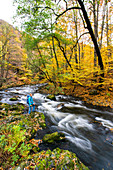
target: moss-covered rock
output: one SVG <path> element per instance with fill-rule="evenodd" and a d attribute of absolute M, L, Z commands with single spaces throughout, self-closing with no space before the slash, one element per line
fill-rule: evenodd
<path fill-rule="evenodd" d="M 19 109 L 18 105 L 11 105 L 9 109 L 11 111 L 20 111 L 20 107 Z"/>
<path fill-rule="evenodd" d="M 10 101 L 17 101 L 19 99 L 16 97 L 12 97 L 14 98 L 10 98 Z"/>
<path fill-rule="evenodd" d="M 56 97 L 53 95 L 48 95 L 47 97 L 48 99 L 56 101 Z"/>
<path fill-rule="evenodd" d="M 74 153 L 70 152 L 67 150 L 62 150 L 58 148 L 54 149 L 53 151 L 49 150 L 45 151 L 42 151 L 36 154 L 31 155 L 30 159 L 27 159 L 21 163 L 17 168 L 16 166 L 14 170 L 20 170 L 21 168 L 24 169 L 33 169 L 37 170 L 36 169 L 40 170 L 47 169 L 51 170 L 53 169 L 62 170 L 60 169 L 70 170 L 68 169 L 72 170 L 76 169 L 77 170 L 89 170 L 88 167 L 87 167 L 78 159 Z"/>
<path fill-rule="evenodd" d="M 43 142 L 48 143 L 55 143 L 55 141 L 61 140 L 65 138 L 63 134 L 61 133 L 55 132 L 51 134 L 46 134 L 43 138 Z"/>

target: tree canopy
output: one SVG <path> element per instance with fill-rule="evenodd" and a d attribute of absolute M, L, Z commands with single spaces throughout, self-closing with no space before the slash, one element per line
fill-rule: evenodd
<path fill-rule="evenodd" d="M 110 23 L 111 19 L 111 11 L 112 7 L 111 5 L 111 1 L 98 1 L 97 4 L 95 0 L 89 1 L 75 0 L 77 1 L 69 0 L 70 1 L 62 0 L 31 0 L 33 1 L 25 0 L 18 0 L 14 1 L 17 6 L 17 16 L 20 16 L 22 22 L 22 26 L 25 31 L 26 43 L 27 50 L 30 62 L 32 66 L 32 71 L 35 66 L 35 71 L 45 76 L 50 82 L 54 82 L 55 87 L 57 83 L 60 83 L 60 87 L 63 82 L 73 83 L 77 82 L 81 84 L 85 84 L 86 79 L 88 79 L 88 84 L 103 83 L 98 80 L 98 77 L 104 77 L 112 65 L 113 56 L 111 54 L 112 49 L 112 45 L 111 40 L 112 40 L 111 31 L 112 25 L 111 23 L 108 29 L 108 22 Z M 102 12 L 106 6 L 108 9 L 105 14 Z M 99 46 L 102 41 L 102 36 L 104 40 L 100 50 Z M 98 64 L 94 64 L 96 63 L 96 55 L 98 59 Z M 91 80 L 95 79 L 95 74 L 97 78 L 96 82 Z M 28 42 L 28 34 L 31 38 Z M 108 80 L 104 78 L 104 82 Z M 94 51 L 97 53 L 94 56 Z M 105 58 L 105 53 L 108 55 Z M 106 18 L 106 23 L 104 22 Z M 98 30 L 95 28 L 98 27 Z"/>

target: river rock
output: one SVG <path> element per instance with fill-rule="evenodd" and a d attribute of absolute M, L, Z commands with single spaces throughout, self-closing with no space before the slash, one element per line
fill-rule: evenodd
<path fill-rule="evenodd" d="M 48 95 L 47 97 L 48 99 L 56 101 L 56 97 L 53 95 Z"/>
<path fill-rule="evenodd" d="M 17 101 L 19 99 L 15 97 L 12 98 L 10 98 L 10 101 Z"/>
<path fill-rule="evenodd" d="M 55 143 L 55 141 L 61 140 L 65 138 L 64 135 L 64 134 L 56 132 L 50 134 L 46 134 L 43 138 L 43 142 L 48 143 Z"/>

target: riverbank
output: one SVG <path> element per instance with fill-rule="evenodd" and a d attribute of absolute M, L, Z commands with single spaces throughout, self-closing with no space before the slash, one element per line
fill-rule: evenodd
<path fill-rule="evenodd" d="M 80 85 L 76 85 L 75 87 L 65 88 L 63 88 L 62 92 L 58 93 L 59 94 L 63 94 L 72 96 L 81 100 L 87 105 L 87 104 L 92 106 L 95 107 L 100 107 L 101 109 L 103 108 L 108 110 L 112 112 L 113 110 L 113 90 L 112 88 L 108 88 L 110 89 L 103 87 L 105 86 L 98 88 L 100 89 L 97 89 L 93 87 L 89 88 L 91 87 L 84 87 Z M 45 85 L 47 86 L 41 87 L 39 88 L 39 92 L 47 94 L 52 94 L 54 95 L 55 90 L 54 88 L 50 88 L 49 85 Z"/>
<path fill-rule="evenodd" d="M 43 113 L 37 112 L 32 112 L 30 115 L 25 113 L 27 108 L 24 104 L 15 104 L 11 105 L 4 103 L 0 103 L 0 130 L 1 128 L 0 135 L 0 169 L 3 170 L 8 169 L 17 170 L 32 169 L 36 170 L 49 169 L 53 170 L 58 169 L 68 169 L 72 170 L 75 169 L 88 170 L 88 168 L 77 158 L 76 154 L 73 153 L 67 150 L 63 150 L 55 146 L 59 146 L 61 142 L 65 139 L 63 134 L 59 134 L 58 132 L 50 133 L 52 132 L 48 129 L 47 129 L 45 117 Z M 50 134 L 45 134 L 48 132 Z M 44 146 L 41 146 L 42 143 Z"/>

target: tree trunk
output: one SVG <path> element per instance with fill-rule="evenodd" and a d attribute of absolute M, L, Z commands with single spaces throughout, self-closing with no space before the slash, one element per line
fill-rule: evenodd
<path fill-rule="evenodd" d="M 80 48 L 80 44 L 78 42 L 79 54 L 79 68 L 80 66 L 80 56 L 81 58 L 80 54 L 81 52 Z"/>
<path fill-rule="evenodd" d="M 75 34 L 76 34 L 76 40 L 78 40 L 78 28 L 77 28 L 77 10 L 75 11 L 73 10 L 74 13 Z M 77 45 L 75 46 L 74 51 L 75 51 L 75 62 L 76 62 L 76 64 L 78 64 L 78 59 L 77 59 Z M 75 12 L 76 12 L 76 13 Z"/>
<path fill-rule="evenodd" d="M 57 66 L 57 69 L 59 69 L 59 66 L 57 57 L 55 49 L 54 41 L 54 37 L 52 35 L 52 38 L 53 50 L 54 53 Z"/>
<path fill-rule="evenodd" d="M 84 50 L 83 46 L 84 46 L 82 41 L 81 48 L 82 48 L 81 51 L 82 51 L 81 54 L 81 58 L 84 58 Z"/>
<path fill-rule="evenodd" d="M 81 7 L 82 12 L 87 25 L 87 29 L 88 29 L 92 40 L 97 54 L 98 58 L 98 63 L 100 67 L 101 70 L 104 71 L 104 68 L 101 56 L 99 47 L 97 43 L 97 41 L 95 37 L 94 33 L 92 29 L 91 24 L 88 17 L 87 13 L 85 9 L 85 7 L 82 1 L 80 0 L 78 0 L 78 2 Z M 101 76 L 104 77 L 104 73 L 102 73 Z"/>
<path fill-rule="evenodd" d="M 98 18 L 97 18 L 98 10 L 97 10 L 97 14 L 96 14 L 96 3 L 95 0 L 93 0 L 93 16 L 94 16 L 94 34 L 95 34 L 96 42 L 98 37 Z M 94 67 L 96 67 L 97 64 L 97 53 L 96 53 L 96 50 L 94 49 Z M 98 5 L 97 5 L 98 6 Z M 98 9 L 98 8 L 97 9 Z"/>
<path fill-rule="evenodd" d="M 106 30 L 107 44 L 107 52 L 108 58 L 110 58 L 112 53 L 109 45 L 110 45 L 110 41 L 109 32 L 110 29 L 108 23 L 108 4 L 107 4 L 106 17 Z M 110 23 L 110 25 L 111 25 L 111 24 Z M 112 32 L 112 31 L 111 30 L 111 32 Z"/>
<path fill-rule="evenodd" d="M 102 20 L 101 31 L 101 36 L 99 44 L 100 50 L 102 46 L 102 41 L 104 28 L 105 21 L 104 23 L 105 17 L 105 13 L 107 5 L 107 1 L 105 0 L 103 8 L 102 16 Z"/>

